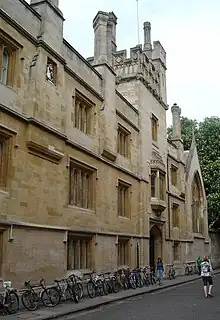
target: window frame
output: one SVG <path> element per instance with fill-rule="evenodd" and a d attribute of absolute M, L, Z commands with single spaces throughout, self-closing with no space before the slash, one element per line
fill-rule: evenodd
<path fill-rule="evenodd" d="M 129 158 L 130 152 L 129 138 L 131 134 L 132 133 L 125 128 L 125 127 L 120 124 L 118 124 L 117 135 L 117 153 L 126 158 Z"/>
<path fill-rule="evenodd" d="M 18 48 L 14 43 L 5 37 L 4 37 L 2 33 L 0 31 L 0 83 L 8 87 L 13 87 L 15 82 L 16 68 L 16 60 Z M 7 70 L 6 81 L 3 82 L 2 80 L 3 70 L 3 55 L 5 51 L 7 52 L 8 56 L 8 63 Z"/>
<path fill-rule="evenodd" d="M 153 114 L 152 113 L 151 122 L 151 131 L 152 141 L 155 143 L 159 142 L 158 141 L 158 118 Z"/>
<path fill-rule="evenodd" d="M 175 186 L 175 188 L 178 184 L 178 167 L 174 166 L 176 165 L 171 164 L 170 171 L 171 178 L 171 182 L 172 186 Z M 175 177 L 174 175 L 175 173 Z"/>
<path fill-rule="evenodd" d="M 69 198 L 68 202 L 70 207 L 71 206 L 76 207 L 80 209 L 90 210 L 94 211 L 95 209 L 95 173 L 98 169 L 94 168 L 70 158 L 69 165 Z M 83 189 L 83 188 L 85 186 L 81 185 L 83 190 L 79 191 L 80 185 L 76 184 L 76 186 L 74 181 L 73 183 L 72 177 L 78 175 L 77 180 L 80 175 L 79 172 L 83 173 L 88 176 L 88 186 L 87 190 Z M 82 200 L 85 204 L 85 193 L 88 193 L 86 200 L 88 202 L 86 206 L 85 207 L 83 203 L 81 206 Z M 72 171 L 74 167 L 75 169 L 76 175 Z M 76 197 L 76 201 L 73 201 L 72 197 Z M 83 181 L 81 180 L 81 181 L 83 185 Z M 75 193 L 75 195 L 72 194 Z"/>
<path fill-rule="evenodd" d="M 93 240 L 93 235 L 89 234 L 89 235 L 82 234 L 84 235 L 75 234 L 71 233 L 69 235 L 68 233 L 67 248 L 67 270 L 74 270 L 91 269 L 92 265 L 92 260 L 93 252 L 92 248 Z M 86 243 L 88 244 L 84 247 L 83 247 L 82 243 Z M 75 247 L 74 248 L 73 243 L 75 243 Z"/>
<path fill-rule="evenodd" d="M 151 169 L 151 196 L 152 198 L 156 198 L 157 196 L 157 170 L 155 170 Z M 152 184 L 152 179 L 154 176 L 154 181 L 153 181 L 154 183 Z M 152 191 L 152 190 L 154 190 L 153 194 Z"/>
<path fill-rule="evenodd" d="M 87 135 L 92 135 L 93 132 L 92 127 L 92 110 L 95 106 L 95 103 L 88 98 L 83 94 L 77 90 L 75 90 L 75 96 L 73 97 L 74 111 L 73 127 L 77 129 L 83 133 Z M 86 119 L 83 119 L 83 117 L 86 113 Z M 86 124 L 86 129 L 85 126 L 85 122 Z"/>
<path fill-rule="evenodd" d="M 129 265 L 130 258 L 130 254 L 129 249 L 130 239 L 128 238 L 119 237 L 118 239 L 117 250 L 117 266 Z M 123 246 L 124 253 L 122 252 L 121 251 L 121 246 Z M 122 254 L 123 256 L 123 262 L 122 259 Z"/>
<path fill-rule="evenodd" d="M 131 191 L 130 192 L 131 185 L 126 182 L 122 180 L 118 179 L 117 192 L 117 213 L 118 217 L 130 218 L 131 216 L 131 210 L 130 205 L 131 207 L 131 201 L 130 197 Z"/>
<path fill-rule="evenodd" d="M 172 224 L 174 228 L 179 228 L 180 226 L 180 209 L 179 204 L 175 203 L 173 203 L 172 206 Z"/>

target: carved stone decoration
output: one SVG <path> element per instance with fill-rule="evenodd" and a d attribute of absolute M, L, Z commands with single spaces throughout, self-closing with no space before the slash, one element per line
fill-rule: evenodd
<path fill-rule="evenodd" d="M 52 83 L 54 83 L 54 67 L 52 63 L 53 62 L 48 61 L 46 69 L 46 80 Z"/>

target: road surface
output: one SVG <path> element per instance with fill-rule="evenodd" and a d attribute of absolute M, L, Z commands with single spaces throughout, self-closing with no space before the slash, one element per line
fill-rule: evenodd
<path fill-rule="evenodd" d="M 73 320 L 162 320 L 166 319 L 173 320 L 220 320 L 220 275 L 215 277 L 213 291 L 213 298 L 204 298 L 202 283 L 200 280 L 173 288 L 166 289 L 162 291 L 144 295 L 134 298 L 130 298 L 111 305 L 106 306 L 92 311 L 86 312 L 82 314 L 78 314 L 63 318 L 64 319 Z"/>

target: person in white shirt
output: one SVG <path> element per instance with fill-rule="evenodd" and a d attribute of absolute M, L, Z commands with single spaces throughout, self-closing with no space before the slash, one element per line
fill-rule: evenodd
<path fill-rule="evenodd" d="M 213 270 L 208 256 L 205 256 L 202 263 L 201 264 L 201 274 L 203 282 L 204 288 L 205 297 L 212 297 L 213 278 Z M 209 289 L 208 287 L 209 285 Z"/>

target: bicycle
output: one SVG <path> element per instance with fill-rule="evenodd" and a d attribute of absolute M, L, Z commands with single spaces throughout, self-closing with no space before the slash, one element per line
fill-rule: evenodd
<path fill-rule="evenodd" d="M 174 265 L 171 265 L 169 271 L 169 280 L 175 279 L 175 272 Z"/>
<path fill-rule="evenodd" d="M 0 294 L 0 309 L 3 309 L 3 315 L 7 314 L 13 314 L 17 312 L 19 308 L 19 299 L 17 293 L 16 294 L 17 290 L 12 288 L 11 287 L 11 281 L 3 281 L 4 291 L 4 293 Z"/>
<path fill-rule="evenodd" d="M 191 275 L 195 273 L 195 267 L 193 265 L 187 264 L 186 263 L 185 271 L 185 275 Z"/>
<path fill-rule="evenodd" d="M 25 289 L 21 297 L 22 303 L 26 309 L 30 311 L 34 311 L 38 308 L 40 301 L 42 302 L 44 306 L 49 307 L 55 307 L 60 301 L 60 297 L 58 292 L 56 288 L 49 288 L 45 287 L 45 281 L 46 280 L 42 279 L 40 281 L 40 285 L 41 289 L 40 293 L 37 293 L 33 290 L 39 286 L 33 286 L 29 280 L 24 283 Z"/>
<path fill-rule="evenodd" d="M 79 301 L 79 295 L 76 295 L 76 293 L 74 289 L 73 288 L 72 280 L 69 278 L 65 279 L 58 279 L 54 280 L 54 281 L 56 284 L 56 290 L 58 291 L 59 295 L 59 303 L 62 297 L 64 300 L 71 299 L 76 303 L 80 302 Z"/>
<path fill-rule="evenodd" d="M 92 271 L 94 272 L 89 275 L 90 277 L 90 278 L 87 284 L 87 291 L 90 298 L 94 298 L 97 293 L 102 296 L 105 294 L 104 291 L 103 283 L 99 276 L 95 276 L 95 278 L 92 277 L 92 276 L 95 272 L 96 271 Z"/>

